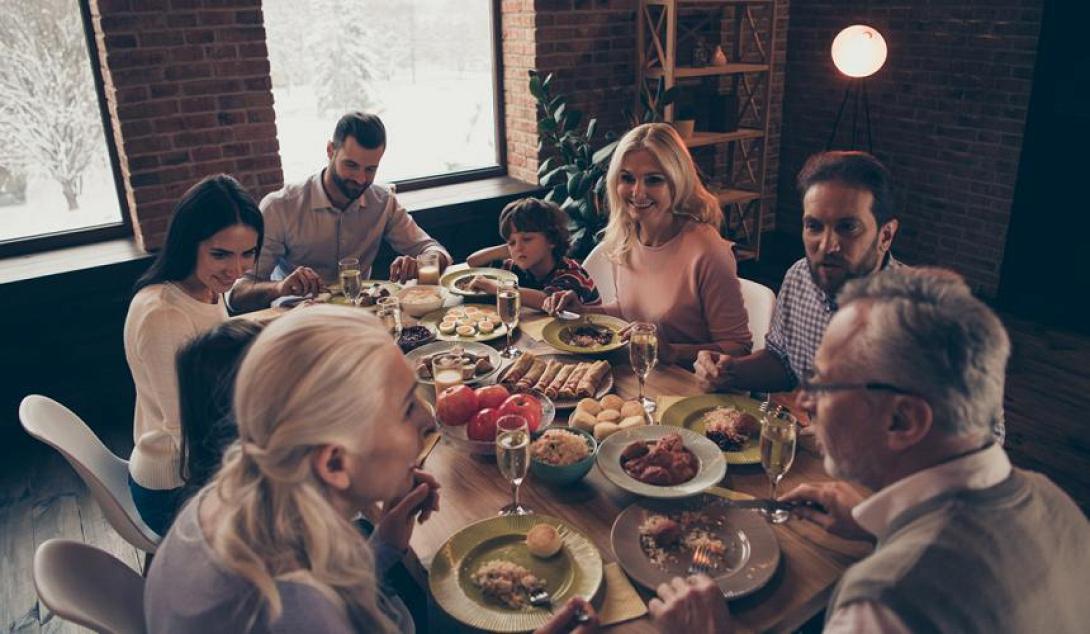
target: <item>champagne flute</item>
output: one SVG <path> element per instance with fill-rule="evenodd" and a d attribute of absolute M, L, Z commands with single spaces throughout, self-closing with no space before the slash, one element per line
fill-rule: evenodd
<path fill-rule="evenodd" d="M 658 348 L 657 329 L 654 324 L 642 322 L 634 322 L 630 328 L 629 333 L 629 350 L 630 362 L 639 384 L 639 391 L 638 400 L 643 406 L 646 412 L 650 413 L 654 412 L 657 406 L 655 400 L 644 396 L 646 378 L 657 363 L 658 357 Z"/>
<path fill-rule="evenodd" d="M 497 433 L 495 442 L 498 467 L 501 473 L 512 485 L 512 503 L 502 508 L 499 515 L 523 515 L 533 513 L 530 509 L 521 505 L 519 499 L 520 487 L 528 472 L 530 457 L 530 435 L 527 421 L 524 417 L 515 415 L 505 415 L 496 419 Z"/>
<path fill-rule="evenodd" d="M 339 274 L 339 279 L 341 286 L 342 293 L 348 302 L 358 306 L 362 290 L 362 277 L 360 269 L 360 263 L 358 258 L 343 258 L 338 262 Z"/>
<path fill-rule="evenodd" d="M 506 347 L 500 352 L 501 358 L 512 359 L 518 357 L 522 351 L 513 346 L 513 339 L 514 329 L 518 326 L 521 303 L 521 298 L 517 280 L 501 280 L 498 285 L 497 296 L 497 311 L 501 320 L 507 328 L 506 341 Z"/>
<path fill-rule="evenodd" d="M 796 453 L 797 435 L 797 421 L 790 413 L 782 410 L 768 413 L 763 419 L 759 444 L 762 465 L 771 482 L 770 497 L 776 501 L 778 484 L 791 467 Z M 775 524 L 784 523 L 791 515 L 786 509 L 777 509 L 767 513 L 770 521 Z"/>
<path fill-rule="evenodd" d="M 380 319 L 387 330 L 396 342 L 400 337 L 403 328 L 400 302 L 397 297 L 390 296 L 381 298 L 376 302 L 376 316 Z"/>

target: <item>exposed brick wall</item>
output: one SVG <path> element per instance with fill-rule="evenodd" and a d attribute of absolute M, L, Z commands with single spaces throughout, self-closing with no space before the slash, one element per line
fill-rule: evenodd
<path fill-rule="evenodd" d="M 160 247 L 174 203 L 184 191 L 203 176 L 221 172 L 232 174 L 257 197 L 282 186 L 282 177 L 260 0 L 90 0 L 91 8 L 120 159 L 121 169 L 138 244 L 149 250 Z"/>
<path fill-rule="evenodd" d="M 502 51 L 507 166 L 510 176 L 531 183 L 537 183 L 537 139 L 535 102 L 528 89 L 528 71 L 537 65 L 534 0 L 501 0 L 501 15 Z"/>
<path fill-rule="evenodd" d="M 794 2 L 790 23 L 777 226 L 793 232 L 800 231 L 801 208 L 793 187 L 794 177 L 809 154 L 824 149 L 847 81 L 834 68 L 828 51 L 833 38 L 843 27 L 860 22 L 873 25 L 884 35 L 890 51 L 886 66 L 868 81 L 875 151 L 893 172 L 903 224 L 895 245 L 895 254 L 911 263 L 944 265 L 959 270 L 979 293 L 991 298 L 997 290 L 1032 81 L 1042 7 L 1042 0 L 998 0 L 968 4 L 948 1 L 875 0 L 864 16 L 859 2 L 850 7 L 830 0 Z"/>

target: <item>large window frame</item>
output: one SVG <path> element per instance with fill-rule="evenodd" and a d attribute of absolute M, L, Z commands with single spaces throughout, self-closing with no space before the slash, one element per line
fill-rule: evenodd
<path fill-rule="evenodd" d="M 122 220 L 115 224 L 62 231 L 0 242 L 0 258 L 34 253 L 133 236 L 133 226 L 122 176 L 120 159 L 116 143 L 114 127 L 106 96 L 102 65 L 96 41 L 89 0 L 77 0 L 83 25 L 84 38 L 86 46 L 101 119 Z"/>

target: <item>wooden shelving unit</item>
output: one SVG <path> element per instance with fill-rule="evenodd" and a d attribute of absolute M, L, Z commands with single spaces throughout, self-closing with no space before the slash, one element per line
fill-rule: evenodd
<path fill-rule="evenodd" d="M 730 80 L 729 92 L 736 96 L 738 129 L 724 133 L 697 129 L 685 143 L 691 148 L 718 147 L 726 154 L 724 173 L 712 174 L 710 184 L 725 211 L 727 236 L 735 242 L 737 259 L 759 259 L 766 189 L 767 157 L 765 141 L 768 132 L 777 9 L 777 0 L 641 0 L 638 13 L 637 56 L 637 85 L 652 104 L 660 77 L 667 89 L 681 84 L 683 92 L 689 85 L 688 80 L 703 81 Z M 730 40 L 727 65 L 695 66 L 681 64 L 691 60 L 679 60 L 678 51 L 690 47 L 694 38 L 709 26 L 718 34 L 720 43 Z M 672 105 L 664 109 L 665 120 L 673 122 L 675 113 Z M 724 38 L 724 23 L 732 29 L 729 38 Z M 679 19 L 682 9 L 687 9 L 684 20 Z"/>

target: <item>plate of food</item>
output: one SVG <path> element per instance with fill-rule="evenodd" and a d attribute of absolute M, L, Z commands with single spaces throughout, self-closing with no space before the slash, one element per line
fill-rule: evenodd
<path fill-rule="evenodd" d="M 359 306 L 367 308 L 374 307 L 378 299 L 397 294 L 402 288 L 401 284 L 392 281 L 367 279 L 360 282 L 361 288 L 360 302 Z M 327 285 L 326 291 L 317 294 L 315 301 L 321 303 L 327 303 L 351 305 L 351 301 L 343 294 L 342 287 L 339 283 Z"/>
<path fill-rule="evenodd" d="M 523 352 L 497 379 L 511 391 L 532 391 L 544 394 L 552 399 L 557 409 L 572 409 L 584 398 L 600 398 L 609 393 L 614 383 L 610 364 L 606 361 L 584 362 L 579 357 L 563 355 L 536 355 L 530 352 Z"/>
<path fill-rule="evenodd" d="M 464 304 L 448 308 L 441 308 L 425 315 L 420 320 L 420 324 L 435 328 L 439 340 L 445 341 L 468 342 L 492 340 L 507 335 L 507 327 L 502 323 L 494 305 L 474 304 Z"/>
<path fill-rule="evenodd" d="M 727 599 L 736 599 L 750 594 L 765 586 L 776 572 L 781 558 L 780 548 L 774 533 L 764 518 L 754 510 L 733 508 L 711 494 L 682 500 L 641 500 L 629 506 L 616 517 L 611 533 L 611 544 L 618 562 L 629 576 L 651 590 L 677 576 L 686 577 L 696 548 L 703 545 L 710 564 L 709 574 L 717 583 Z"/>
<path fill-rule="evenodd" d="M 430 568 L 428 580 L 430 591 L 437 604 L 453 618 L 471 627 L 494 632 L 520 632 L 533 630 L 545 624 L 553 614 L 549 609 L 529 606 L 528 594 L 535 589 L 545 589 L 550 593 L 554 606 L 560 606 L 575 595 L 590 601 L 604 581 L 601 555 L 588 536 L 563 520 L 541 514 L 518 516 L 498 516 L 471 524 L 454 534 L 437 552 Z"/>
<path fill-rule="evenodd" d="M 445 287 L 453 293 L 471 298 L 487 297 L 492 295 L 471 289 L 470 285 L 475 277 L 480 276 L 497 282 L 501 280 L 518 280 L 517 275 L 510 271 L 500 269 L 484 267 L 475 267 L 456 271 L 449 271 L 440 278 L 440 285 Z"/>
<path fill-rule="evenodd" d="M 706 437 L 720 447 L 728 464 L 760 464 L 759 444 L 761 411 L 759 402 L 740 394 L 706 394 L 681 400 L 673 404 L 662 413 L 661 424 L 685 428 Z"/>
<path fill-rule="evenodd" d="M 569 426 L 591 434 L 599 442 L 623 429 L 651 424 L 651 417 L 640 402 L 635 400 L 626 401 L 616 394 L 608 394 L 600 398 L 584 398 L 579 401 L 569 419 Z"/>
<path fill-rule="evenodd" d="M 606 478 L 622 489 L 646 497 L 670 499 L 695 495 L 720 482 L 726 473 L 726 463 L 720 450 L 714 443 L 703 436 L 687 429 L 660 425 L 643 425 L 617 431 L 601 442 L 597 459 L 598 467 Z"/>
<path fill-rule="evenodd" d="M 405 355 L 414 370 L 418 382 L 433 385 L 434 381 L 431 372 L 431 363 L 436 357 L 447 354 L 457 354 L 463 358 L 462 371 L 463 382 L 467 384 L 479 383 L 495 375 L 501 366 L 502 359 L 495 349 L 485 344 L 474 342 L 461 343 L 438 341 L 418 347 Z"/>
<path fill-rule="evenodd" d="M 575 320 L 564 320 L 554 319 L 545 326 L 542 332 L 543 339 L 554 348 L 566 352 L 577 354 L 601 354 L 621 348 L 625 345 L 619 334 L 629 324 L 623 320 L 608 315 L 586 314 Z"/>

